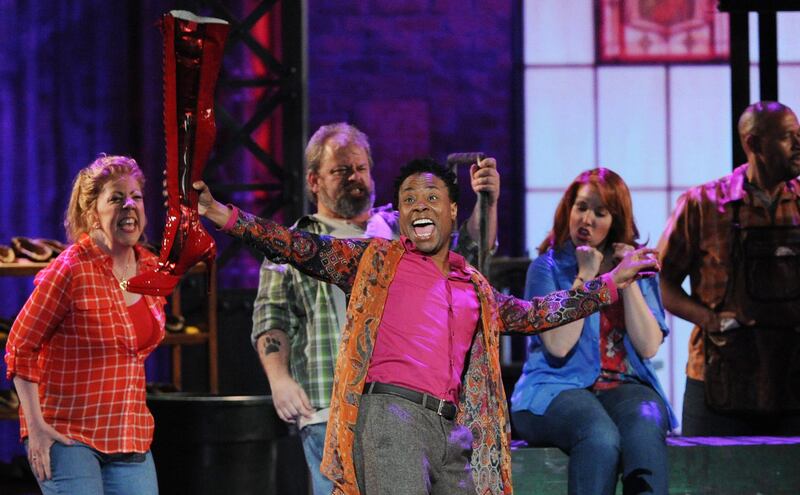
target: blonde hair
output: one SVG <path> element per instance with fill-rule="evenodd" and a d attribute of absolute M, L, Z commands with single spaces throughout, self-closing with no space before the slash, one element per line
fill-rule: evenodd
<path fill-rule="evenodd" d="M 79 171 L 73 182 L 69 203 L 65 216 L 64 224 L 68 240 L 73 243 L 84 233 L 88 233 L 92 228 L 92 224 L 97 218 L 93 218 L 99 194 L 106 183 L 112 180 L 125 176 L 130 176 L 138 182 L 140 188 L 144 188 L 145 178 L 143 173 L 134 159 L 126 156 L 117 156 L 101 154 L 95 161 Z"/>

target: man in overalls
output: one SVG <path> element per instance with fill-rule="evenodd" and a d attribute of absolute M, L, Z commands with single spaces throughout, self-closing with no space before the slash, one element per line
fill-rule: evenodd
<path fill-rule="evenodd" d="M 796 115 L 791 109 L 777 102 L 759 102 L 749 106 L 739 119 L 738 130 L 748 161 L 724 177 L 690 189 L 680 197 L 658 246 L 662 259 L 661 286 L 665 308 L 672 313 L 695 324 L 690 340 L 682 426 L 684 436 L 766 435 L 800 435 L 800 181 L 800 129 Z M 691 296 L 680 287 L 686 276 L 690 276 Z"/>

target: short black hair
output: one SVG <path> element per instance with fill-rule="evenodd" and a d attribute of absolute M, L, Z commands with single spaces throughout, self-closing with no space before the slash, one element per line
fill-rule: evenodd
<path fill-rule="evenodd" d="M 400 188 L 403 182 L 410 176 L 423 173 L 429 173 L 441 179 L 447 187 L 450 201 L 452 203 L 458 203 L 459 189 L 456 180 L 456 174 L 431 158 L 421 158 L 411 160 L 400 169 L 399 174 L 394 181 L 394 197 L 396 207 L 399 207 L 399 198 Z"/>

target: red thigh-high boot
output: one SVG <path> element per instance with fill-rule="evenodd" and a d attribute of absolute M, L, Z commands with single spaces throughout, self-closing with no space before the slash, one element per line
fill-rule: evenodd
<path fill-rule="evenodd" d="M 198 193 L 191 187 L 194 181 L 200 180 L 214 142 L 216 131 L 214 117 L 214 90 L 222 59 L 224 43 L 230 25 L 219 19 L 198 17 L 186 11 L 171 11 L 163 16 L 162 27 L 164 38 L 164 119 L 166 146 L 167 215 L 158 266 L 155 270 L 128 279 L 125 289 L 131 292 L 161 296 L 169 295 L 185 272 L 198 262 L 204 261 L 210 270 L 216 255 L 215 242 L 199 221 L 198 206 Z"/>

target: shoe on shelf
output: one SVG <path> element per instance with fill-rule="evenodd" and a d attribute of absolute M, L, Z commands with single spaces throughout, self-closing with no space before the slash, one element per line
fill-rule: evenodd
<path fill-rule="evenodd" d="M 67 248 L 67 245 L 58 240 L 52 239 L 39 238 L 34 241 L 43 244 L 51 248 L 52 252 L 52 258 L 56 257 Z"/>
<path fill-rule="evenodd" d="M 13 249 L 9 246 L 0 244 L 0 263 L 13 263 L 16 259 L 16 255 Z"/>
<path fill-rule="evenodd" d="M 185 324 L 185 320 L 183 316 L 177 315 L 168 314 L 166 317 L 165 326 L 165 331 L 172 333 L 179 333 L 183 332 Z"/>
<path fill-rule="evenodd" d="M 18 236 L 11 239 L 13 250 L 18 258 L 25 258 L 35 262 L 45 262 L 50 260 L 53 254 L 53 251 L 51 247 L 37 240 L 31 239 L 26 237 Z"/>
<path fill-rule="evenodd" d="M 0 410 L 4 411 L 0 413 L 1 416 L 5 411 L 11 412 L 11 411 L 15 412 L 18 410 L 20 403 L 19 398 L 15 390 L 11 389 L 5 390 L 0 390 Z"/>

